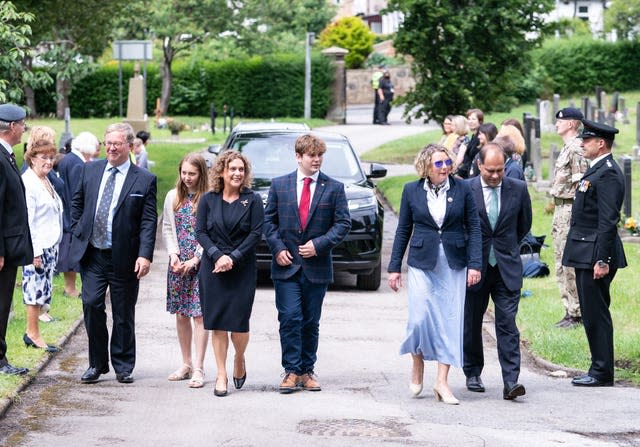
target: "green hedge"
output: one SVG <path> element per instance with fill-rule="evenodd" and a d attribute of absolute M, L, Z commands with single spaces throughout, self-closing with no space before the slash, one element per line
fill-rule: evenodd
<path fill-rule="evenodd" d="M 592 93 L 596 86 L 602 86 L 605 91 L 624 91 L 640 89 L 640 41 L 624 41 L 610 42 L 599 40 L 573 39 L 564 40 L 549 40 L 540 48 L 532 51 L 533 67 L 521 85 L 538 86 L 525 91 L 522 96 L 534 94 L 538 96 L 548 96 L 550 92 L 567 95 Z"/>
<path fill-rule="evenodd" d="M 197 115 L 208 116 L 212 102 L 221 115 L 223 104 L 233 107 L 236 116 L 252 118 L 258 117 L 262 118 L 292 116 L 302 116 L 304 112 L 304 58 L 299 56 L 279 55 L 270 57 L 256 57 L 249 59 L 218 62 L 204 62 L 196 64 L 177 62 L 172 67 L 173 80 L 169 115 Z M 112 62 L 100 67 L 75 85 L 70 96 L 70 106 L 73 117 L 102 117 L 119 116 L 118 63 Z M 314 55 L 312 59 L 312 117 L 325 117 L 331 100 L 331 86 L 333 79 L 333 70 L 330 60 L 320 55 Z M 151 117 L 162 88 L 159 69 L 156 64 L 147 64 L 147 112 Z M 49 90 L 36 90 L 36 102 L 39 114 L 43 115 L 55 112 L 55 91 L 51 86 Z M 128 88 L 127 80 L 133 75 L 133 63 L 123 63 L 123 107 L 126 114 Z"/>

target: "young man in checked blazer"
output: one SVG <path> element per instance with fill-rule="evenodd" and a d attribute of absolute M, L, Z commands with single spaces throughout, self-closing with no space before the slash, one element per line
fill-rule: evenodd
<path fill-rule="evenodd" d="M 284 378 L 279 387 L 280 392 L 285 394 L 300 389 L 311 391 L 320 391 L 321 387 L 314 373 L 319 334 L 319 323 L 324 296 L 328 286 L 333 280 L 331 250 L 347 236 L 351 226 L 350 215 L 343 184 L 327 176 L 320 171 L 326 146 L 322 140 L 310 133 L 299 137 L 295 144 L 295 155 L 299 168 L 292 173 L 272 180 L 265 211 L 264 233 L 272 254 L 271 277 L 275 285 Z"/>

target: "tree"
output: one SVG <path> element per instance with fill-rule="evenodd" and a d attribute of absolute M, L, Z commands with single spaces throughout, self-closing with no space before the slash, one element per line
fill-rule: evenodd
<path fill-rule="evenodd" d="M 23 60 L 31 56 L 30 42 L 31 28 L 29 24 L 34 21 L 34 16 L 28 13 L 18 12 L 12 3 L 7 1 L 0 1 L 0 102 L 21 102 L 23 95 L 23 89 L 25 85 L 38 86 L 52 80 L 45 75 L 35 75 L 31 72 L 24 69 Z"/>
<path fill-rule="evenodd" d="M 640 34 L 640 0 L 613 0 L 610 6 L 605 12 L 605 31 L 611 31 L 615 28 L 618 33 L 618 37 L 626 39 L 635 38 Z"/>
<path fill-rule="evenodd" d="M 367 57 L 373 50 L 373 44 L 375 39 L 375 35 L 359 17 L 345 17 L 330 25 L 320 34 L 320 46 L 327 48 L 333 46 L 338 46 L 350 51 L 345 57 L 345 64 L 347 68 L 359 68 L 363 63 Z"/>
<path fill-rule="evenodd" d="M 35 18 L 32 24 L 33 37 L 32 43 L 41 60 L 45 62 L 44 69 L 55 78 L 57 102 L 56 115 L 60 119 L 64 118 L 64 111 L 68 104 L 68 98 L 74 83 L 90 70 L 89 63 L 91 59 L 100 55 L 108 45 L 112 24 L 116 16 L 121 12 L 126 0 L 113 0 L 106 2 L 99 0 L 83 0 L 82 5 L 70 7 L 68 0 L 14 0 L 16 7 L 23 11 L 33 14 Z M 34 95 L 28 85 L 25 90 L 28 99 Z M 31 67 L 33 61 L 27 57 L 24 62 L 25 67 Z M 35 113 L 35 102 L 31 99 L 27 104 Z"/>
<path fill-rule="evenodd" d="M 391 0 L 387 9 L 402 12 L 405 19 L 394 40 L 395 50 L 413 57 L 413 69 L 416 79 L 416 87 L 401 100 L 406 104 L 406 114 L 413 113 L 416 118 L 423 117 L 442 121 L 447 114 L 463 114 L 471 106 L 480 108 L 486 112 L 511 105 L 516 100 L 512 98 L 516 83 L 526 68 L 529 57 L 527 51 L 539 43 L 543 26 L 543 15 L 551 10 L 554 2 L 550 0 L 476 0 L 472 2 L 460 0 Z"/>

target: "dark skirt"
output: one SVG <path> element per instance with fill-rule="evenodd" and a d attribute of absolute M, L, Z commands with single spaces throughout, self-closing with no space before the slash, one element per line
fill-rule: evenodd
<path fill-rule="evenodd" d="M 255 259 L 245 264 L 235 265 L 233 269 L 227 272 L 217 273 L 211 273 L 214 267 L 210 259 L 204 254 L 199 271 L 200 300 L 202 311 L 204 328 L 208 330 L 221 330 L 233 332 L 249 332 L 249 322 L 255 295 L 257 276 Z"/>
<path fill-rule="evenodd" d="M 78 263 L 72 263 L 70 259 L 70 251 L 71 247 L 72 233 L 68 232 L 64 232 L 61 241 L 59 245 L 59 250 L 58 259 L 56 267 L 56 272 L 80 272 L 80 267 Z"/>

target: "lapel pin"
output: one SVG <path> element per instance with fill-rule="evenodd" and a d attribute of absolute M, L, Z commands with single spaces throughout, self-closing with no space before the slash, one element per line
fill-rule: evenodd
<path fill-rule="evenodd" d="M 447 202 L 452 203 L 453 201 L 454 200 L 450 197 L 448 197 L 447 200 Z"/>
<path fill-rule="evenodd" d="M 248 203 L 248 199 L 246 199 L 240 202 L 243 206 L 245 206 L 246 207 Z"/>

